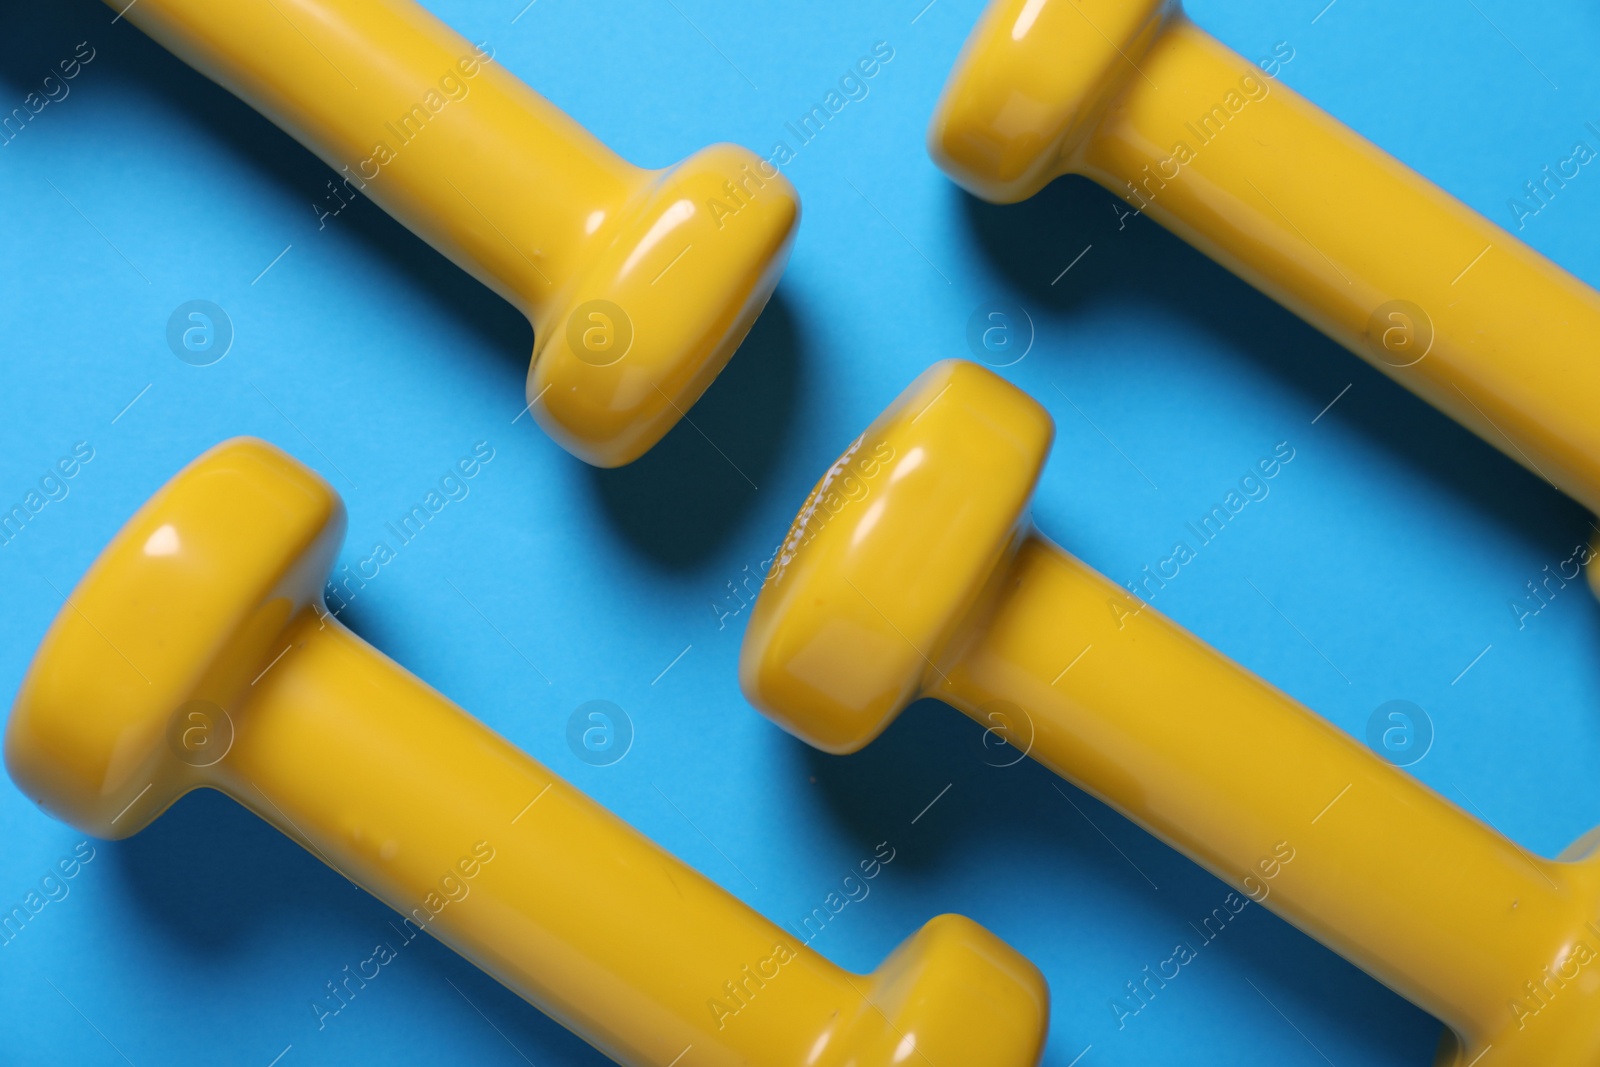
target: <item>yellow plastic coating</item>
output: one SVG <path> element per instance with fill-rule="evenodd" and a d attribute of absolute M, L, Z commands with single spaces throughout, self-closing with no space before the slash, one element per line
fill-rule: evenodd
<path fill-rule="evenodd" d="M 997 0 L 987 8 L 953 70 L 928 132 L 929 150 L 938 164 L 973 194 L 1000 203 L 1025 199 L 1060 174 L 1075 172 L 1092 178 L 1595 512 L 1600 513 L 1600 362 L 1589 358 L 1600 335 L 1600 295 L 1214 40 L 1165 0 Z"/>
<path fill-rule="evenodd" d="M 186 62 L 260 111 L 339 172 L 341 200 L 364 194 L 530 317 L 536 334 L 526 393 L 534 417 L 562 446 L 592 464 L 615 467 L 637 458 L 669 430 L 727 363 L 775 287 L 789 254 L 799 214 L 798 194 L 778 170 L 745 149 L 725 144 L 710 146 L 670 169 L 648 172 L 625 163 L 577 123 L 496 63 L 488 43 L 472 44 L 410 0 L 107 0 L 131 21 Z"/>
<path fill-rule="evenodd" d="M 1557 862 L 1533 856 L 1063 551 L 1034 530 L 1025 509 L 1051 441 L 1052 420 L 1031 398 L 975 364 L 948 361 L 921 375 L 830 470 L 797 521 L 752 613 L 741 660 L 741 681 L 750 700 L 802 739 L 836 752 L 860 748 L 905 704 L 924 695 L 945 700 L 1350 960 L 1447 1024 L 1443 1067 L 1600 1063 L 1600 863 L 1588 838 Z"/>
<path fill-rule="evenodd" d="M 5 734 L 5 762 L 18 786 L 49 812 L 96 836 L 122 838 L 145 826 L 185 791 L 208 785 L 235 798 L 404 916 L 407 933 L 427 931 L 623 1065 L 634 1067 L 884 1067 L 913 1062 L 945 1067 L 1031 1067 L 1039 1060 L 1048 1014 L 1048 993 L 1038 970 L 985 929 L 957 915 L 939 916 L 911 937 L 870 976 L 846 973 L 679 861 L 371 647 L 326 613 L 320 591 L 346 525 L 342 501 L 321 478 L 270 444 L 243 437 L 211 449 L 156 493 L 106 548 L 59 613 L 25 677 Z"/>

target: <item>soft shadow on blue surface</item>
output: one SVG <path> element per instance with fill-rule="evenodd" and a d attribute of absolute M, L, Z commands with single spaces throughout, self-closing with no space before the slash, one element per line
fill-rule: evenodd
<path fill-rule="evenodd" d="M 271 931 L 298 931 L 301 944 L 348 940 L 352 931 L 372 931 L 373 937 L 404 945 L 385 931 L 400 917 L 391 909 L 351 883 L 261 819 L 219 792 L 203 788 L 186 796 L 144 830 L 124 841 L 105 843 L 133 909 L 179 956 L 187 955 L 204 970 L 212 960 L 252 952 Z M 401 959 L 412 979 L 439 986 L 441 1000 L 454 1011 L 448 979 L 518 1047 L 536 1061 L 598 1067 L 611 1061 L 447 948 L 424 936 L 402 949 Z M 295 1018 L 308 1036 L 316 1034 L 315 1014 L 308 1010 Z M 324 991 L 306 982 L 305 998 L 308 1005 Z M 326 966 L 328 979 L 337 979 L 340 960 Z M 305 930 L 320 934 L 307 941 Z"/>
<path fill-rule="evenodd" d="M 358 895 L 337 873 L 323 867 L 273 827 L 216 790 L 202 789 L 187 795 L 131 839 L 106 844 L 137 913 L 175 950 L 198 957 L 244 951 L 264 930 L 305 921 L 310 913 L 319 924 L 371 920 L 377 903 L 364 893 Z"/>
<path fill-rule="evenodd" d="M 295 195 L 307 195 L 307 218 L 313 217 L 310 194 L 321 194 L 335 175 L 321 160 L 245 103 L 201 75 L 126 22 L 108 28 L 113 11 L 94 0 L 65 0 L 51 4 L 18 6 L 6 14 L 0 40 L 0 84 L 19 96 L 35 90 L 49 66 L 40 57 L 72 54 L 73 43 L 88 39 L 98 44 L 92 66 L 97 77 L 115 78 L 169 113 L 192 123 L 218 155 L 230 155 Z M 507 397 L 507 411 L 514 414 L 534 342 L 531 326 L 521 313 L 362 196 L 338 214 L 337 224 L 389 265 L 409 283 L 403 289 L 371 290 L 372 301 L 423 298 L 445 309 L 459 332 L 476 340 L 460 350 L 486 348 L 505 353 L 519 389 Z M 424 352 L 436 374 L 452 377 L 482 372 L 461 365 L 459 351 Z M 393 352 L 395 359 L 419 358 L 412 349 Z"/>
<path fill-rule="evenodd" d="M 1533 545 L 1566 544 L 1571 539 L 1551 531 L 1586 531 L 1588 515 L 1569 498 L 1148 218 L 1128 216 L 1124 202 L 1087 178 L 1071 174 L 1052 183 L 1032 199 L 1013 205 L 991 205 L 950 185 L 951 211 L 960 211 L 994 269 L 1024 301 L 1069 318 L 1093 308 L 1157 303 L 1181 317 L 1192 331 L 1208 333 L 1229 350 L 1246 355 L 1266 373 L 1303 394 L 1308 420 L 1348 383 L 1363 402 L 1336 408 L 1336 417 L 1379 446 Z M 1060 284 L 1051 283 L 1061 268 L 1061 249 L 1093 248 Z"/>
<path fill-rule="evenodd" d="M 664 567 L 686 570 L 709 558 L 744 529 L 743 517 L 755 506 L 758 489 L 779 458 L 794 419 L 796 398 L 802 391 L 804 344 L 800 326 L 779 288 L 736 353 L 704 395 L 660 443 L 633 464 L 614 469 L 589 468 L 590 485 L 611 520 L 636 550 Z"/>
<path fill-rule="evenodd" d="M 1130 886 L 1126 893 L 1109 894 L 1103 886 L 1088 891 L 1089 898 L 1130 900 L 1128 914 L 1095 916 L 1095 923 L 1130 923 L 1150 931 L 1186 931 L 1197 917 L 1228 895 L 1229 887 L 1084 792 L 1029 759 L 1004 767 L 1011 759 L 982 747 L 983 729 L 956 710 L 932 699 L 914 703 L 876 740 L 856 755 L 831 756 L 784 736 L 820 786 L 828 818 L 865 853 L 884 835 L 883 813 L 902 812 L 909 821 L 945 781 L 951 788 L 902 839 L 896 869 L 936 884 L 956 871 L 1003 857 L 1005 868 L 991 868 L 996 878 L 1013 884 L 1045 878 L 1054 880 L 1063 915 L 976 914 L 972 917 L 993 928 L 1059 926 L 1083 880 Z M 1261 907 L 1249 907 L 1223 945 L 1233 967 L 1294 1006 L 1296 1023 L 1311 1033 L 1346 1032 L 1340 1062 L 1430 1062 L 1441 1029 L 1438 1021 Z M 1103 1038 L 1094 1031 L 1068 1036 L 1072 1049 Z M 1027 955 L 1036 949 L 1012 931 L 1007 938 Z M 1120 981 L 1137 973 L 1102 982 L 1105 994 L 1120 993 Z M 1365 1021 L 1358 1034 L 1347 1030 L 1351 1018 Z M 1141 874 L 1160 887 L 1147 893 Z M 1161 1010 L 1183 991 L 1174 988 Z M 1069 955 L 1065 965 L 1087 967 Z M 1107 1022 L 1105 1039 L 1117 1033 Z"/>

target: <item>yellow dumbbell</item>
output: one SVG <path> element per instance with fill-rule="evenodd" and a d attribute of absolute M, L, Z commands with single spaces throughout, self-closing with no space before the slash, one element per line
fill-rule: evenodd
<path fill-rule="evenodd" d="M 752 613 L 741 657 L 741 682 L 749 699 L 795 735 L 829 752 L 850 752 L 869 742 L 910 701 L 930 695 L 952 704 L 1339 953 L 1447 1024 L 1440 1067 L 1600 1063 L 1600 863 L 1592 834 L 1555 862 L 1531 855 L 1060 549 L 1033 529 L 1026 510 L 1054 433 L 1050 417 L 1034 400 L 975 364 L 948 361 L 926 371 L 851 446 L 817 486 L 790 531 Z"/>
<path fill-rule="evenodd" d="M 929 151 L 944 170 L 975 195 L 997 202 L 1024 200 L 1061 173 L 1080 172 L 1106 187 L 1595 512 L 1600 514 L 1600 362 L 1585 358 L 1600 337 L 1600 295 L 1345 127 L 1186 20 L 1175 0 L 995 0 L 982 15 L 950 77 L 928 133 Z"/>
<path fill-rule="evenodd" d="M 349 188 L 367 196 L 531 318 L 536 336 L 526 393 L 534 417 L 559 444 L 589 463 L 614 467 L 634 460 L 664 435 L 720 372 L 766 303 L 786 263 L 800 211 L 796 192 L 776 168 L 742 147 L 712 145 L 666 171 L 645 171 L 624 162 L 576 122 L 491 60 L 493 50 L 471 44 L 411 0 L 137 0 L 107 0 L 156 41 L 266 115 L 335 169 Z"/>
<path fill-rule="evenodd" d="M 973 1065 L 1031 1067 L 1039 1057 L 1047 1019 L 1047 990 L 1034 967 L 982 927 L 952 914 L 932 920 L 869 977 L 837 968 L 657 846 L 358 638 L 327 613 L 320 593 L 346 527 L 342 501 L 320 477 L 271 445 L 241 437 L 204 454 L 154 495 L 110 543 L 57 615 L 17 695 L 5 739 L 5 762 L 16 784 L 45 810 L 89 834 L 118 839 L 138 831 L 187 791 L 204 785 L 224 791 L 590 1043 L 623 1064 L 650 1067 Z"/>

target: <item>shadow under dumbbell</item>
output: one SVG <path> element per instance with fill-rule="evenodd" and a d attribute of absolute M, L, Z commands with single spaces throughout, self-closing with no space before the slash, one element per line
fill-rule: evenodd
<path fill-rule="evenodd" d="M 181 799 L 148 827 L 126 840 L 106 843 L 140 917 L 173 952 L 211 963 L 246 951 L 263 930 L 307 923 L 314 932 L 305 943 L 319 943 L 322 934 L 358 924 L 381 905 L 311 858 L 269 824 L 218 791 L 201 788 Z"/>
<path fill-rule="evenodd" d="M 896 892 L 924 892 L 935 909 L 963 910 L 1035 959 L 1055 988 L 1052 1029 L 1065 1035 L 1074 1052 L 1090 1041 L 1109 1062 L 1134 1062 L 1117 1054 L 1118 1026 L 1108 1004 L 1128 994 L 1124 982 L 1144 978 L 1137 968 L 1088 972 L 1086 961 L 1126 958 L 1130 946 L 1114 930 L 1132 930 L 1140 965 L 1170 956 L 1174 939 L 1197 945 L 1205 978 L 1176 980 L 1158 992 L 1132 1028 L 1163 1018 L 1182 1026 L 1185 982 L 1237 985 L 1245 1017 L 1253 1018 L 1259 996 L 1243 979 L 1272 990 L 1273 999 L 1304 1031 L 1343 1034 L 1339 1062 L 1402 1064 L 1430 1062 L 1441 1028 L 1434 1019 L 1260 906 L 1245 906 L 1211 947 L 1200 941 L 1194 927 L 1230 896 L 1228 886 L 1095 799 L 1028 759 L 983 744 L 983 729 L 953 708 L 925 699 L 905 710 L 878 740 L 853 756 L 831 756 L 784 735 L 793 757 L 820 784 L 824 818 L 867 854 L 887 836 L 896 847 Z M 1083 954 L 1040 955 L 1052 945 L 1085 944 Z M 1079 996 L 1063 992 L 1069 981 Z"/>
<path fill-rule="evenodd" d="M 201 169 L 227 171 L 216 157 L 231 157 L 279 187 L 285 197 L 305 200 L 307 222 L 315 220 L 311 205 L 325 199 L 336 172 L 255 110 L 186 65 L 125 20 L 112 24 L 115 13 L 99 0 L 61 0 L 48 4 L 9 4 L 0 9 L 0 88 L 17 103 L 39 87 L 60 60 L 72 58 L 77 42 L 88 41 L 95 56 L 66 86 L 69 91 L 59 104 L 50 104 L 3 150 L 26 151 L 36 123 L 53 125 L 53 108 L 82 106 L 81 98 L 110 91 L 132 120 L 157 107 L 168 120 L 191 124 L 209 149 Z M 359 196 L 328 225 L 339 230 L 337 239 L 359 242 L 386 273 L 382 279 L 365 278 L 359 288 L 376 300 L 435 306 L 457 334 L 472 340 L 453 351 L 415 353 L 405 347 L 380 353 L 382 360 L 425 358 L 432 373 L 466 374 L 459 364 L 461 350 L 493 350 L 498 356 L 488 371 L 506 382 L 506 411 L 514 413 L 521 400 L 533 342 L 532 327 L 520 312 L 363 197 Z M 327 353 L 330 362 L 352 358 L 342 347 Z M 168 151 L 158 142 L 150 141 L 148 152 Z"/>
<path fill-rule="evenodd" d="M 620 469 L 589 468 L 589 484 L 618 529 L 637 550 L 663 566 L 686 569 L 708 558 L 740 532 L 743 517 L 756 502 L 756 493 L 777 460 L 793 419 L 804 366 L 802 333 L 780 285 L 737 352 L 693 409 L 647 455 Z"/>
<path fill-rule="evenodd" d="M 397 951 L 383 969 L 402 968 L 429 993 L 406 993 L 411 1007 L 477 1041 L 485 1028 L 474 1007 L 534 1062 L 599 1067 L 611 1061 L 431 937 L 419 934 L 408 944 L 394 930 L 403 925 L 399 914 L 347 880 L 258 817 L 219 792 L 203 788 L 188 795 L 133 838 L 97 845 L 109 852 L 141 920 L 147 922 L 175 955 L 191 956 L 195 969 L 208 974 L 246 973 L 257 979 L 299 983 L 282 1020 L 285 1041 L 295 1041 L 297 1053 L 316 1053 L 317 1015 L 306 1007 L 328 996 L 325 983 L 344 979 L 343 967 L 358 964 L 379 940 Z M 394 1025 L 394 996 L 386 1008 L 362 1004 L 360 999 L 398 988 L 395 980 L 373 979 L 371 992 L 362 987 L 338 1016 L 368 1017 L 362 1029 L 369 1035 Z M 343 1042 L 357 1037 L 348 1020 L 324 1019 Z M 271 960 L 260 958 L 263 939 L 278 941 Z M 339 1051 L 328 1045 L 324 1061 L 337 1060 Z M 298 955 L 285 963 L 284 949 L 297 949 Z M 518 1062 L 507 1049 L 506 1062 Z"/>
<path fill-rule="evenodd" d="M 1090 308 L 1156 305 L 1259 365 L 1262 371 L 1301 393 L 1308 418 L 1350 383 L 1349 393 L 1326 416 L 1371 439 L 1398 466 L 1410 466 L 1545 555 L 1587 539 L 1589 516 L 1575 502 L 1148 218 L 1118 215 L 1128 210 L 1120 199 L 1085 177 L 1071 175 L 1056 180 L 1035 197 L 1014 205 L 991 205 L 951 185 L 949 191 L 993 269 L 1005 278 L 1022 304 L 1069 318 Z M 1093 245 L 1090 256 L 1056 285 L 1063 264 L 1083 245 Z"/>

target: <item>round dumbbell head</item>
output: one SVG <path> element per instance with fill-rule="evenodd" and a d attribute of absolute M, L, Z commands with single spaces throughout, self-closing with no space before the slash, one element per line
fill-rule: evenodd
<path fill-rule="evenodd" d="M 248 437 L 221 443 L 191 463 L 151 497 L 109 543 L 64 604 L 39 647 L 15 701 L 5 736 L 4 758 L 8 771 L 21 790 L 51 814 L 99 838 L 121 838 L 136 832 L 203 778 L 201 768 L 228 742 L 228 711 L 280 650 L 276 644 L 287 620 L 321 599 L 321 589 L 343 536 L 346 517 L 341 499 L 317 474 L 272 445 Z"/>
<path fill-rule="evenodd" d="M 928 151 L 940 168 L 973 194 L 996 203 L 1011 203 L 1031 197 L 1060 172 L 1060 164 L 1093 129 L 1109 102 L 1129 77 L 1138 77 L 1134 65 L 1155 37 L 1164 20 L 1179 9 L 1175 0 L 994 0 L 979 19 L 949 77 L 928 132 Z"/>
<path fill-rule="evenodd" d="M 824 475 L 797 516 L 753 609 L 741 654 L 740 679 L 747 698 L 788 730 L 820 749 L 840 753 L 857 750 L 878 735 L 897 712 L 939 677 L 941 654 L 980 599 L 1000 563 L 1013 553 L 1026 520 L 1026 509 L 1053 437 L 1053 420 L 1036 401 L 991 372 L 971 362 L 951 360 L 933 365 L 913 382 Z"/>
<path fill-rule="evenodd" d="M 564 448 L 598 467 L 617 467 L 639 457 L 670 430 L 722 370 L 768 300 L 786 264 L 799 218 L 798 193 L 774 166 L 745 149 L 725 144 L 711 146 L 652 178 L 617 228 L 618 237 L 535 325 L 536 347 L 526 383 L 533 417 Z"/>
<path fill-rule="evenodd" d="M 862 1028 L 877 1035 L 853 1046 L 859 1063 L 983 1065 L 987 1067 L 1036 1067 L 1041 1056 L 1049 1022 L 1049 990 L 1043 976 L 1031 962 L 991 932 L 966 917 L 948 914 L 936 917 L 907 939 L 873 973 L 870 1003 L 862 1008 Z"/>

